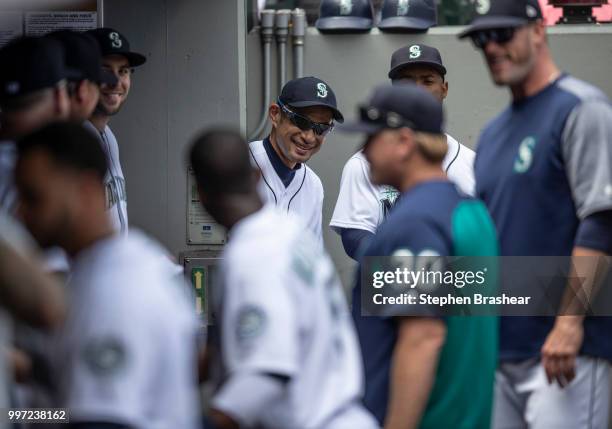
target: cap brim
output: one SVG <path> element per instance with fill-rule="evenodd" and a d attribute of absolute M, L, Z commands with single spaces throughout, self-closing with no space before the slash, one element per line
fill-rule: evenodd
<path fill-rule="evenodd" d="M 368 18 L 352 17 L 328 17 L 326 18 L 320 18 L 316 21 L 315 25 L 317 29 L 322 30 L 361 30 L 365 31 L 371 29 L 373 25 L 373 20 Z"/>
<path fill-rule="evenodd" d="M 301 102 L 294 102 L 288 103 L 290 106 L 298 108 L 307 107 L 319 106 L 326 107 L 332 110 L 333 117 L 336 122 L 340 123 L 340 124 L 344 122 L 344 118 L 341 112 L 335 107 L 327 103 L 322 102 L 308 101 Z"/>
<path fill-rule="evenodd" d="M 403 63 L 399 64 L 389 71 L 388 76 L 392 80 L 397 78 L 397 74 L 401 69 L 415 65 L 423 65 L 431 67 L 438 71 L 442 76 L 445 76 L 447 72 L 446 68 L 444 66 L 434 62 L 428 61 L 420 61 L 417 60 L 413 61 L 407 61 Z"/>
<path fill-rule="evenodd" d="M 112 73 L 104 69 L 102 69 L 100 73 L 100 75 L 98 83 L 101 84 L 105 84 L 110 86 L 114 86 L 117 84 L 118 80 L 116 76 Z"/>
<path fill-rule="evenodd" d="M 378 28 L 384 31 L 387 30 L 417 30 L 421 31 L 426 30 L 435 25 L 436 23 L 429 20 L 413 17 L 400 17 L 396 16 L 396 17 L 385 18 L 378 23 Z"/>
<path fill-rule="evenodd" d="M 512 27 L 519 27 L 528 23 L 527 19 L 515 17 L 503 16 L 483 16 L 475 19 L 472 24 L 457 36 L 460 39 L 465 38 L 478 31 Z"/>
<path fill-rule="evenodd" d="M 147 58 L 143 55 L 138 53 L 132 52 L 121 52 L 123 53 L 118 53 L 118 55 L 122 55 L 126 57 L 131 67 L 136 67 L 141 65 L 145 63 Z"/>
<path fill-rule="evenodd" d="M 384 128 L 384 126 L 380 124 L 376 124 L 357 121 L 353 121 L 337 126 L 336 128 L 339 132 L 348 133 L 362 133 L 367 135 L 371 135 L 375 134 Z"/>

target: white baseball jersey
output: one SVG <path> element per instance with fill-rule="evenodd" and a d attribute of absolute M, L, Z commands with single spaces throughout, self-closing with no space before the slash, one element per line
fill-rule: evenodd
<path fill-rule="evenodd" d="M 74 260 L 72 276 L 68 284 L 69 313 L 51 348 L 51 360 L 57 391 L 54 397 L 56 407 L 68 407 L 73 422 L 100 421 L 123 424 L 140 429 L 199 428 L 196 363 L 196 338 L 198 326 L 195 313 L 186 299 L 185 285 L 177 279 L 169 264 L 164 262 L 165 252 L 159 245 L 138 232 L 132 232 L 128 237 L 117 235 L 99 241 L 79 253 Z"/>
<path fill-rule="evenodd" d="M 267 154 L 262 140 L 249 143 L 253 165 L 261 170 L 261 177 L 258 188 L 261 197 L 266 203 L 274 205 L 286 213 L 293 212 L 303 219 L 308 229 L 310 229 L 323 247 L 322 226 L 322 210 L 324 193 L 321 181 L 314 171 L 304 163 L 298 171 L 289 186 L 285 187 L 275 170 Z"/>
<path fill-rule="evenodd" d="M 108 166 L 108 171 L 104 181 L 106 189 L 106 207 L 111 217 L 112 222 L 115 229 L 123 234 L 127 234 L 128 230 L 127 196 L 125 179 L 123 174 L 119 157 L 119 149 L 117 141 L 113 133 L 107 125 L 102 132 L 98 131 L 91 122 L 85 121 L 84 126 L 92 131 L 97 135 L 101 142 L 102 148 L 107 156 Z"/>
<path fill-rule="evenodd" d="M 374 233 L 392 207 L 399 194 L 397 190 L 389 186 L 377 186 L 371 182 L 369 172 L 370 167 L 363 153 L 359 151 L 350 158 L 345 165 L 343 170 L 338 198 L 330 223 L 330 227 L 339 233 L 339 229 L 357 229 L 364 230 Z M 449 178 L 464 193 L 473 196 L 475 183 L 473 169 L 475 152 L 460 143 L 447 134 L 448 151 L 442 165 Z"/>
<path fill-rule="evenodd" d="M 268 428 L 367 428 L 376 426 L 372 417 L 361 405 L 363 382 L 362 363 L 358 342 L 342 289 L 330 259 L 320 248 L 311 233 L 305 233 L 302 220 L 292 215 L 287 216 L 269 205 L 258 212 L 244 219 L 232 228 L 230 240 L 224 251 L 217 282 L 213 295 L 220 325 L 220 361 L 215 362 L 217 373 L 212 376 L 218 382 L 243 374 L 266 373 L 289 377 L 283 398 L 266 410 L 261 426 Z"/>

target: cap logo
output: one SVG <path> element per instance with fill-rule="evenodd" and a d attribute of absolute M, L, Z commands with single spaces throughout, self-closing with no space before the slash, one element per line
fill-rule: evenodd
<path fill-rule="evenodd" d="M 477 13 L 483 15 L 487 13 L 490 9 L 491 5 L 489 0 L 476 0 L 475 4 L 475 8 Z"/>
<path fill-rule="evenodd" d="M 527 5 L 526 8 L 526 13 L 527 17 L 531 18 L 535 18 L 537 15 L 538 14 L 536 9 L 535 7 L 531 5 Z"/>
<path fill-rule="evenodd" d="M 12 95 L 14 95 L 18 93 L 20 89 L 20 83 L 16 81 L 11 81 L 6 84 L 5 89 L 6 93 Z"/>
<path fill-rule="evenodd" d="M 123 43 L 120 36 L 117 32 L 111 32 L 110 34 L 109 32 L 109 37 L 111 40 L 111 46 L 114 48 L 118 49 L 122 47 Z"/>
<path fill-rule="evenodd" d="M 321 98 L 326 98 L 328 94 L 328 90 L 326 85 L 323 83 L 318 83 L 317 86 L 317 96 Z"/>
<path fill-rule="evenodd" d="M 397 16 L 405 16 L 408 14 L 409 8 L 409 0 L 399 0 L 398 3 L 397 12 Z"/>
<path fill-rule="evenodd" d="M 420 57 L 422 53 L 421 48 L 419 45 L 414 45 L 409 48 L 410 53 L 409 58 L 412 59 L 416 59 Z"/>
<path fill-rule="evenodd" d="M 353 3 L 352 0 L 340 0 L 340 15 L 350 15 L 352 11 L 353 7 Z"/>

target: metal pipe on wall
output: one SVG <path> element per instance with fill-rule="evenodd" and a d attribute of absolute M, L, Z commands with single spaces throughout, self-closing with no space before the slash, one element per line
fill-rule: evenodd
<path fill-rule="evenodd" d="M 304 57 L 304 47 L 305 35 L 306 19 L 305 10 L 297 8 L 291 12 L 292 18 L 292 29 L 291 29 L 293 49 L 293 65 L 294 77 L 297 78 L 303 77 L 304 73 L 303 69 Z"/>
<path fill-rule="evenodd" d="M 266 9 L 261 12 L 261 24 L 260 33 L 263 46 L 263 71 L 264 89 L 263 96 L 264 100 L 262 114 L 261 118 L 254 132 L 249 136 L 249 140 L 256 140 L 266 128 L 268 107 L 270 103 L 271 95 L 271 45 L 274 32 L 274 25 L 275 11 Z"/>
<path fill-rule="evenodd" d="M 291 15 L 291 11 L 287 9 L 281 9 L 276 12 L 276 18 L 275 22 L 276 32 L 276 37 L 278 49 L 279 73 L 279 94 L 280 91 L 287 81 L 286 49 L 289 31 L 289 24 Z"/>

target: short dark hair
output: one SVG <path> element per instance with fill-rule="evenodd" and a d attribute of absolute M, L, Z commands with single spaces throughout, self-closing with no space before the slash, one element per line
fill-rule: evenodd
<path fill-rule="evenodd" d="M 248 145 L 238 132 L 227 129 L 212 129 L 204 132 L 197 137 L 192 145 L 189 156 L 189 161 L 194 171 L 198 185 L 206 192 L 217 194 L 245 194 L 253 191 L 253 186 L 251 180 L 253 168 L 251 164 L 249 149 Z"/>
<path fill-rule="evenodd" d="M 86 129 L 80 124 L 68 122 L 56 122 L 48 125 L 22 138 L 17 144 L 19 159 L 34 150 L 43 150 L 58 164 L 77 171 L 94 171 L 102 182 L 108 169 L 107 159 L 99 140 L 92 132 Z"/>

